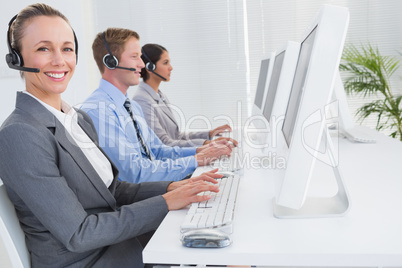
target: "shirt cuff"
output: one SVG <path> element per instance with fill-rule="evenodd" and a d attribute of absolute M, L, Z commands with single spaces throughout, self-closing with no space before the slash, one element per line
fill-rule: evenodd
<path fill-rule="evenodd" d="M 181 149 L 182 157 L 191 156 L 195 155 L 196 153 L 196 151 L 197 147 L 182 147 Z"/>
<path fill-rule="evenodd" d="M 194 155 L 193 157 L 194 161 L 194 165 L 195 169 L 198 167 L 198 163 Z"/>

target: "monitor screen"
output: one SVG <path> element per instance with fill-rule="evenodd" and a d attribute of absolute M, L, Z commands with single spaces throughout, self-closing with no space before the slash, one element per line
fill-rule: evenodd
<path fill-rule="evenodd" d="M 265 87 L 268 74 L 269 65 L 270 59 L 265 59 L 261 61 L 261 65 L 260 70 L 258 82 L 256 91 L 255 100 L 254 102 L 257 107 L 261 109 L 263 100 Z"/>
<path fill-rule="evenodd" d="M 278 84 L 285 55 L 285 51 L 284 51 L 277 55 L 276 55 L 272 72 L 267 95 L 265 103 L 265 106 L 263 110 L 263 114 L 265 118 L 268 122 L 270 122 L 272 111 L 278 86 Z"/>
<path fill-rule="evenodd" d="M 316 27 L 307 37 L 301 44 L 301 49 L 291 91 L 285 117 L 282 128 L 283 134 L 289 147 L 291 141 L 295 125 L 296 118 L 298 109 L 299 109 L 307 72 L 309 66 L 310 58 L 314 41 L 316 31 Z"/>

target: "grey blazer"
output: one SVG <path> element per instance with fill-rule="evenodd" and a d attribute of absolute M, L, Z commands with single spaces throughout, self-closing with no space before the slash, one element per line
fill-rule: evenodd
<path fill-rule="evenodd" d="M 81 150 L 73 141 L 61 123 L 44 107 L 29 95 L 19 92 L 17 95 L 16 108 L 0 128 L 0 175 L 6 187 L 9 196 L 15 207 L 22 228 L 25 233 L 27 246 L 30 252 L 32 267 L 143 267 L 142 258 L 142 249 L 136 236 L 156 229 L 168 212 L 167 205 L 161 194 L 165 193 L 169 182 L 133 184 L 117 180 L 118 171 L 112 163 L 114 180 L 108 189 Z M 79 110 L 78 123 L 97 145 L 97 134 L 90 118 L 83 112 Z"/>
<path fill-rule="evenodd" d="M 149 85 L 144 82 L 140 82 L 138 89 L 135 92 L 133 98 L 142 108 L 147 123 L 163 143 L 170 146 L 189 147 L 202 145 L 205 141 L 209 139 L 209 131 L 193 132 L 181 132 L 179 128 L 178 124 L 170 107 L 170 103 L 167 97 L 160 91 L 163 97 L 163 100 Z"/>

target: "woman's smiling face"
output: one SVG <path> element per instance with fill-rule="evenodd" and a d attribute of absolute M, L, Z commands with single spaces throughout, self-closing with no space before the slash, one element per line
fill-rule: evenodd
<path fill-rule="evenodd" d="M 75 43 L 73 31 L 69 24 L 64 20 L 57 16 L 38 16 L 27 22 L 25 27 L 23 36 L 21 40 L 21 54 L 24 61 L 24 66 L 41 69 L 39 73 L 25 73 L 26 87 L 27 91 L 38 97 L 51 97 L 51 95 L 58 95 L 64 92 L 75 70 L 76 64 Z"/>

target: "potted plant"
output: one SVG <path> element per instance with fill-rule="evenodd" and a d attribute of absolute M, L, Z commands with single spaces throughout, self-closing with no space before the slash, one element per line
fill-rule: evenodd
<path fill-rule="evenodd" d="M 377 121 L 376 130 L 390 129 L 393 132 L 389 135 L 402 141 L 402 109 L 401 105 L 402 95 L 395 95 L 392 91 L 390 85 L 390 78 L 400 66 L 400 61 L 394 56 L 382 56 L 378 49 L 368 44 L 359 49 L 352 45 L 345 47 L 342 57 L 342 61 L 340 65 L 340 71 L 346 72 L 346 77 L 344 80 L 344 88 L 348 94 L 354 93 L 363 97 L 376 95 L 384 97 L 365 104 L 356 111 L 361 121 L 373 114 L 377 116 Z"/>

